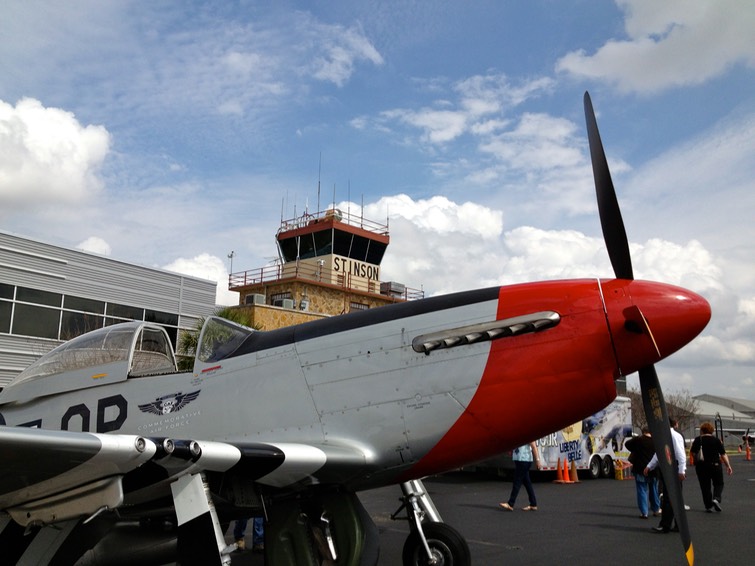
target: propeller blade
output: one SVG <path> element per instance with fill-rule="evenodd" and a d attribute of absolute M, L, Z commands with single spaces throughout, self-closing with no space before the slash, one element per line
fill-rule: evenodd
<path fill-rule="evenodd" d="M 645 413 L 658 458 L 658 463 L 664 482 L 664 497 L 669 497 L 674 513 L 674 517 L 679 528 L 681 538 L 689 566 L 694 565 L 694 553 L 683 498 L 681 482 L 675 460 L 675 454 L 667 410 L 655 368 L 652 365 L 639 370 L 640 385 Z"/>
<path fill-rule="evenodd" d="M 584 106 L 592 166 L 595 183 L 601 226 L 610 259 L 616 278 L 634 280 L 632 265 L 626 233 L 599 132 L 589 93 L 584 94 Z"/>

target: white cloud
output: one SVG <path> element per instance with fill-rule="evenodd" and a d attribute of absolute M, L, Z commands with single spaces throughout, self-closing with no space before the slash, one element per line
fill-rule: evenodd
<path fill-rule="evenodd" d="M 60 203 L 74 203 L 90 197 L 102 187 L 97 173 L 109 150 L 110 136 L 103 126 L 82 126 L 72 113 L 56 108 L 45 108 L 39 101 L 25 97 L 14 106 L 0 100 L 0 202 L 4 211 L 18 207 L 27 207 Z"/>
<path fill-rule="evenodd" d="M 341 26 L 313 24 L 309 31 L 313 38 L 320 37 L 322 42 L 319 49 L 320 53 L 314 57 L 312 64 L 314 77 L 319 80 L 332 82 L 338 86 L 343 86 L 350 78 L 354 71 L 355 64 L 359 61 L 367 61 L 377 65 L 383 65 L 383 58 L 358 26 L 345 29 Z"/>
<path fill-rule="evenodd" d="M 540 170 L 559 169 L 584 164 L 584 157 L 577 142 L 577 127 L 572 121 L 543 114 L 523 113 L 515 129 L 505 132 L 486 141 L 481 146 L 482 151 L 493 154 L 497 159 L 506 164 L 507 168 L 528 170 L 532 172 Z"/>
<path fill-rule="evenodd" d="M 206 279 L 217 282 L 216 299 L 216 305 L 237 305 L 239 300 L 239 296 L 237 292 L 228 291 L 228 272 L 223 261 L 219 258 L 206 253 L 204 253 L 191 258 L 179 258 L 162 268 L 164 269 L 192 276 Z"/>
<path fill-rule="evenodd" d="M 625 31 L 628 39 L 614 39 L 607 42 L 592 55 L 580 50 L 569 53 L 556 63 L 556 70 L 582 77 L 604 80 L 615 85 L 622 91 L 655 92 L 674 87 L 700 84 L 725 72 L 740 63 L 755 68 L 755 42 L 751 41 L 755 25 L 755 11 L 750 0 L 668 0 L 660 3 L 652 0 L 617 0 L 617 4 L 625 13 Z"/>
<path fill-rule="evenodd" d="M 422 284 L 426 289 L 450 291 L 479 287 L 481 282 L 514 283 L 538 280 L 613 276 L 603 239 L 588 236 L 576 230 L 545 230 L 529 226 L 520 226 L 503 233 L 502 212 L 473 202 L 458 204 L 441 195 L 416 201 L 405 195 L 396 195 L 365 206 L 364 213 L 367 218 L 390 217 L 390 231 L 394 241 L 412 243 L 389 247 L 383 273 L 410 285 Z M 723 272 L 711 254 L 695 239 L 683 245 L 655 238 L 643 243 L 630 243 L 636 277 L 679 285 L 701 293 L 718 294 L 725 292 Z"/>
<path fill-rule="evenodd" d="M 75 247 L 81 250 L 106 256 L 110 256 L 112 250 L 110 245 L 103 239 L 99 237 L 93 236 L 81 242 Z"/>
<path fill-rule="evenodd" d="M 441 145 L 455 140 L 461 136 L 470 133 L 477 136 L 484 136 L 492 134 L 508 125 L 508 120 L 503 117 L 513 108 L 526 100 L 550 89 L 554 83 L 549 78 L 539 78 L 514 84 L 504 75 L 496 74 L 476 75 L 459 81 L 450 86 L 456 100 L 437 99 L 432 106 L 419 109 L 396 108 L 384 111 L 371 123 L 375 129 L 386 131 L 392 122 L 419 130 L 420 142 L 431 145 Z M 351 121 L 352 126 L 363 130 L 370 121 L 367 117 L 358 117 Z"/>
<path fill-rule="evenodd" d="M 527 226 L 523 226 L 507 232 L 504 238 L 504 244 L 509 256 L 503 271 L 503 283 L 516 283 L 540 280 L 579 278 L 592 278 L 602 276 L 610 276 L 611 272 L 602 241 L 573 230 L 544 230 Z"/>
<path fill-rule="evenodd" d="M 404 194 L 381 198 L 378 202 L 365 207 L 365 214 L 369 217 L 376 218 L 387 217 L 392 220 L 399 218 L 408 220 L 423 230 L 441 234 L 460 233 L 469 234 L 485 240 L 498 238 L 502 231 L 502 213 L 472 202 L 458 204 L 443 196 L 434 196 L 428 199 L 415 200 Z"/>

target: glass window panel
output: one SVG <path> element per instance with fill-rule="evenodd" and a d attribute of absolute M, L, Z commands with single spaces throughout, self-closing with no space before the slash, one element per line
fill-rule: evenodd
<path fill-rule="evenodd" d="M 153 322 L 164 325 L 171 325 L 178 326 L 178 315 L 170 313 L 158 311 L 150 310 L 149 309 L 145 311 L 145 321 L 149 322 Z"/>
<path fill-rule="evenodd" d="M 312 234 L 305 234 L 300 237 L 300 244 L 299 255 L 300 259 L 310 258 L 315 256 L 315 248 L 314 239 Z"/>
<path fill-rule="evenodd" d="M 351 250 L 350 257 L 356 260 L 365 261 L 367 256 L 367 248 L 370 240 L 364 237 L 360 236 L 354 236 L 352 245 Z"/>
<path fill-rule="evenodd" d="M 279 247 L 282 255 L 285 261 L 292 261 L 296 260 L 297 254 L 297 249 L 296 238 L 290 238 L 279 241 Z"/>
<path fill-rule="evenodd" d="M 387 247 L 386 244 L 374 241 L 370 241 L 367 257 L 366 261 L 371 264 L 380 265 L 381 262 Z"/>
<path fill-rule="evenodd" d="M 107 314 L 111 316 L 132 320 L 137 320 L 139 321 L 144 320 L 144 309 L 132 306 L 115 304 L 112 303 L 107 305 Z"/>
<path fill-rule="evenodd" d="M 12 303 L 4 301 L 0 301 L 0 333 L 9 333 L 10 331 L 11 312 L 12 308 Z"/>
<path fill-rule="evenodd" d="M 14 286 L 8 284 L 0 283 L 0 298 L 13 299 Z"/>
<path fill-rule="evenodd" d="M 45 305 L 60 307 L 62 296 L 60 293 L 55 293 L 23 287 L 18 287 L 17 289 L 16 300 L 26 302 Z"/>
<path fill-rule="evenodd" d="M 64 308 L 81 311 L 100 314 L 104 314 L 105 302 L 68 295 L 64 297 Z"/>
<path fill-rule="evenodd" d="M 334 253 L 343 256 L 348 257 L 351 245 L 352 234 L 348 233 L 338 230 L 334 230 Z"/>
<path fill-rule="evenodd" d="M 322 231 L 314 233 L 315 247 L 315 254 L 318 256 L 322 256 L 331 254 L 333 249 L 332 242 L 332 230 L 322 230 Z"/>
<path fill-rule="evenodd" d="M 103 327 L 104 317 L 91 314 L 79 313 L 63 311 L 60 335 L 60 340 L 68 340 L 88 332 Z"/>
<path fill-rule="evenodd" d="M 30 305 L 20 304 L 16 304 L 13 320 L 12 329 L 12 334 L 57 339 L 58 337 L 58 330 L 61 310 Z"/>

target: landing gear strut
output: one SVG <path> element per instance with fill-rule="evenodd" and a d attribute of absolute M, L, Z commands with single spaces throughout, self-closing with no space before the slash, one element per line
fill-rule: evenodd
<path fill-rule="evenodd" d="M 404 545 L 402 559 L 404 566 L 471 566 L 471 560 L 469 548 L 466 541 L 458 531 L 443 522 L 421 480 L 412 480 L 401 484 L 403 494 L 401 507 L 390 518 L 395 519 L 405 509 L 411 532 Z"/>
<path fill-rule="evenodd" d="M 379 558 L 379 534 L 377 528 L 355 494 L 347 491 L 325 490 L 320 493 L 300 497 L 296 496 L 276 501 L 269 507 L 268 522 L 265 528 L 265 543 L 266 563 L 280 566 L 376 566 Z"/>

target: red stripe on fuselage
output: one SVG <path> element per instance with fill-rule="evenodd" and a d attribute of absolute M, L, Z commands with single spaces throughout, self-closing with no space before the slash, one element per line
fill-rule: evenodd
<path fill-rule="evenodd" d="M 492 341 L 487 364 L 476 392 L 467 408 L 443 437 L 423 458 L 404 475 L 406 479 L 424 476 L 455 468 L 495 455 L 564 427 L 605 407 L 616 395 L 614 379 L 617 375 L 617 365 L 612 348 L 597 280 L 580 280 L 522 284 L 500 288 L 497 319 L 504 319 L 540 311 L 556 311 L 562 318 L 558 326 L 543 331 Z"/>

